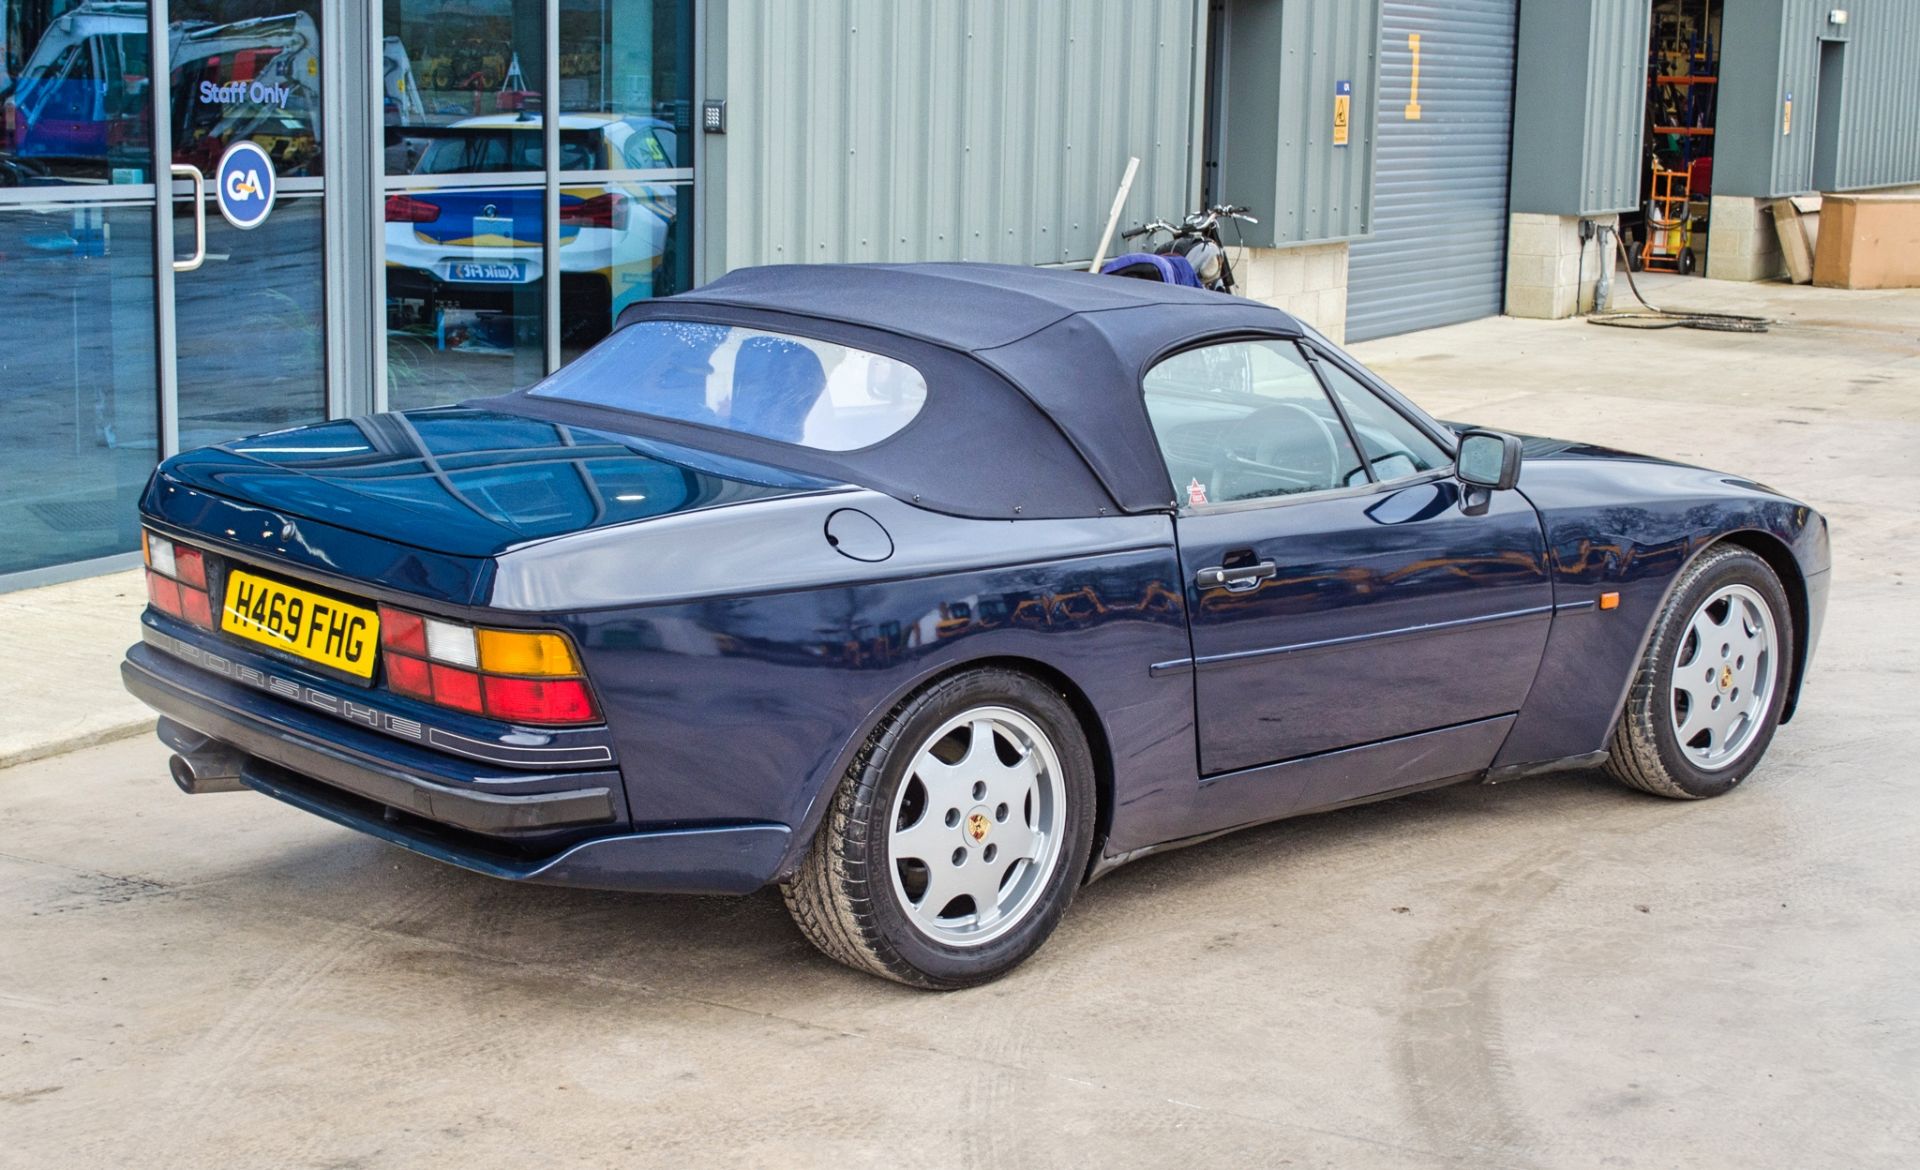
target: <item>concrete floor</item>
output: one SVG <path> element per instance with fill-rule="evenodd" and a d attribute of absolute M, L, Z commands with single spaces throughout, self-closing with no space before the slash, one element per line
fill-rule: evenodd
<path fill-rule="evenodd" d="M 918 994 L 841 969 L 813 954 L 770 894 L 732 901 L 629 897 L 512 886 L 434 865 L 250 794 L 187 800 L 165 780 L 158 744 L 127 740 L 0 773 L 0 1167 L 1155 1165 L 1562 1167 L 1899 1167 L 1920 1147 L 1920 788 L 1912 782 L 1920 612 L 1911 566 L 1920 530 L 1920 296 L 1686 283 L 1648 290 L 1695 307 L 1757 307 L 1787 322 L 1761 338 L 1496 320 L 1358 347 L 1363 358 L 1440 414 L 1585 438 L 1731 467 L 1811 500 L 1834 520 L 1836 579 L 1826 634 L 1801 711 L 1746 787 L 1706 805 L 1661 802 L 1587 774 L 1444 791 L 1251 831 L 1131 866 L 1085 891 L 1050 946 L 1004 982 L 953 996 Z"/>

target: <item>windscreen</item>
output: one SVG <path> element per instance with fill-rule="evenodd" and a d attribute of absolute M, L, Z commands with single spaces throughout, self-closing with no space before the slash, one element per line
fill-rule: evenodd
<path fill-rule="evenodd" d="M 900 431 L 919 413 L 928 395 L 925 380 L 916 368 L 896 359 L 842 345 L 751 328 L 666 320 L 645 320 L 628 325 L 529 392 L 532 396 L 594 405 L 712 427 L 826 451 L 850 451 L 870 446 Z"/>

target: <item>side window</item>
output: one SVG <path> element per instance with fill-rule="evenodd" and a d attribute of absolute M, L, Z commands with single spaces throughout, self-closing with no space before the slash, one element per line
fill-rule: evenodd
<path fill-rule="evenodd" d="M 1150 369 L 1143 382 L 1146 406 L 1179 501 L 1192 505 L 1224 503 L 1318 491 L 1364 482 L 1368 479 L 1341 420 L 1307 362 L 1291 342 L 1261 340 L 1219 344 L 1178 353 Z"/>
<path fill-rule="evenodd" d="M 1377 480 L 1386 481 L 1449 466 L 1452 458 L 1418 427 L 1367 387 L 1327 359 L 1317 363 L 1330 389 L 1344 409 Z"/>

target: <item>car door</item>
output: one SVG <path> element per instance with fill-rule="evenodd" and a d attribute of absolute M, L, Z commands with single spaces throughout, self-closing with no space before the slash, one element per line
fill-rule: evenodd
<path fill-rule="evenodd" d="M 1209 776 L 1484 720 L 1518 711 L 1539 665 L 1553 600 L 1541 528 L 1531 505 L 1515 490 L 1468 502 L 1451 471 L 1451 438 L 1417 421 L 1331 359 L 1289 339 L 1233 340 L 1177 353 L 1149 370 L 1143 390 L 1180 501 L 1176 525 L 1190 613 L 1200 770 Z M 1355 778 L 1349 797 L 1365 796 L 1365 778 Z"/>

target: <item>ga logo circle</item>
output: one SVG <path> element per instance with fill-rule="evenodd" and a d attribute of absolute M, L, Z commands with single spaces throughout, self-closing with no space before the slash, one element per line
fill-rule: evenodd
<path fill-rule="evenodd" d="M 222 155 L 216 171 L 215 182 L 218 207 L 222 215 L 232 226 L 244 230 L 255 228 L 266 220 L 274 204 L 276 184 L 272 161 L 266 151 L 252 141 L 243 140 L 232 143 Z"/>

